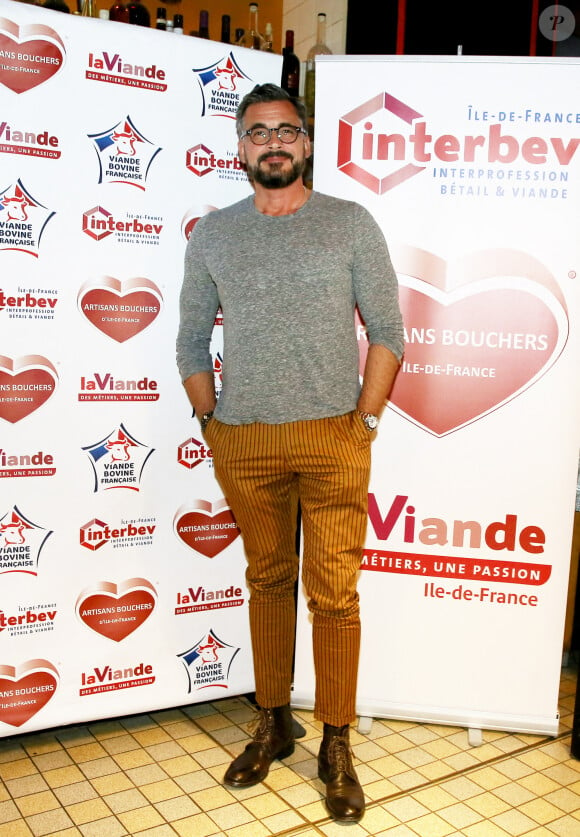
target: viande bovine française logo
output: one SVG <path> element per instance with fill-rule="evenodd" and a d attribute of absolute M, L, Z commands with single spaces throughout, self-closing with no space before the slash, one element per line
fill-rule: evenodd
<path fill-rule="evenodd" d="M 87 454 L 93 468 L 94 476 L 94 491 L 122 488 L 139 491 L 145 465 L 154 449 L 140 442 L 128 432 L 124 425 L 120 425 L 100 441 L 83 448 Z"/>
<path fill-rule="evenodd" d="M 202 116 L 210 116 L 214 115 L 235 118 L 235 114 L 241 99 L 253 84 L 251 79 L 241 69 L 233 53 L 229 54 L 203 68 L 194 68 L 193 72 L 197 78 L 202 96 Z"/>
<path fill-rule="evenodd" d="M 114 183 L 134 186 L 144 191 L 146 187 L 146 181 L 153 159 L 162 149 L 147 139 L 136 127 L 128 114 L 124 119 L 104 131 L 88 135 L 93 142 L 99 162 L 99 171 L 98 184 Z"/>
<path fill-rule="evenodd" d="M 65 48 L 62 40 L 55 30 L 43 24 L 32 24 L 20 25 L 6 18 L 0 18 L 0 83 L 16 94 L 24 93 L 48 81 L 56 75 L 63 66 L 65 58 Z"/>
<path fill-rule="evenodd" d="M 54 216 L 55 212 L 33 197 L 20 178 L 17 181 L 5 187 L 0 193 L 0 250 L 13 250 L 29 254 L 38 258 L 40 241 L 48 221 Z"/>
<path fill-rule="evenodd" d="M 214 687 L 226 689 L 229 687 L 229 675 L 233 661 L 240 649 L 227 643 L 219 638 L 211 628 L 189 649 L 177 655 L 182 661 L 187 673 L 188 681 L 188 692 Z"/>
<path fill-rule="evenodd" d="M 388 92 L 380 92 L 339 118 L 337 168 L 375 194 L 382 195 L 415 176 L 425 174 L 431 178 L 439 194 L 446 196 L 552 199 L 566 199 L 568 195 L 569 166 L 578 150 L 580 137 L 565 139 L 558 135 L 560 127 L 580 123 L 580 112 L 542 111 L 531 108 L 506 110 L 468 105 L 464 118 L 468 128 L 473 124 L 476 129 L 461 136 L 451 132 L 435 136 L 425 116 Z"/>
<path fill-rule="evenodd" d="M 21 572 L 37 576 L 39 558 L 42 549 L 52 531 L 33 522 L 22 513 L 17 506 L 14 506 L 0 518 L 0 573 Z"/>

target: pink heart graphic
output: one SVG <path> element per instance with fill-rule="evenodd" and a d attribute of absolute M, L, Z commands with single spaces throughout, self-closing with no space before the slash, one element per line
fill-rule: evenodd
<path fill-rule="evenodd" d="M 187 546 L 209 558 L 213 558 L 229 546 L 238 536 L 240 532 L 232 512 L 224 501 L 215 505 L 223 510 L 213 512 L 212 504 L 200 499 L 197 504 L 198 508 L 194 510 L 180 511 L 176 516 L 174 523 L 177 535 Z"/>
<path fill-rule="evenodd" d="M 104 277 L 102 284 L 98 286 L 86 285 L 79 292 L 78 301 L 80 309 L 89 322 L 110 338 L 122 343 L 143 331 L 156 319 L 160 311 L 162 299 L 161 293 L 155 284 L 147 279 L 137 278 L 122 282 L 112 277 Z"/>
<path fill-rule="evenodd" d="M 146 579 L 130 579 L 118 585 L 112 582 L 101 582 L 97 587 L 98 591 L 85 591 L 77 600 L 77 612 L 82 621 L 90 628 L 101 635 L 118 642 L 123 640 L 141 626 L 152 613 L 156 603 L 156 590 Z"/>
<path fill-rule="evenodd" d="M 59 71 L 64 62 L 65 48 L 58 34 L 49 27 L 42 25 L 26 25 L 20 27 L 12 21 L 0 18 L 0 55 L 4 56 L 0 73 L 0 82 L 6 87 L 18 94 L 25 92 L 45 82 Z"/>
<path fill-rule="evenodd" d="M 481 418 L 520 395 L 553 365 L 565 343 L 568 325 L 561 291 L 544 268 L 527 255 L 500 251 L 473 254 L 452 271 L 445 263 L 430 254 L 407 249 L 397 264 L 397 272 L 420 278 L 420 282 L 400 282 L 400 301 L 406 333 L 405 357 L 390 396 L 391 405 L 412 421 L 437 436 L 443 436 Z M 452 284 L 453 290 L 446 290 L 446 284 Z"/>
<path fill-rule="evenodd" d="M 27 416 L 45 403 L 55 391 L 57 378 L 57 372 L 53 365 L 45 357 L 34 355 L 21 357 L 14 360 L 0 355 L 0 417 L 12 423 L 16 423 Z"/>
<path fill-rule="evenodd" d="M 19 728 L 43 708 L 53 696 L 58 684 L 58 670 L 46 660 L 31 660 L 17 668 L 7 665 L 0 665 L 0 721 Z"/>

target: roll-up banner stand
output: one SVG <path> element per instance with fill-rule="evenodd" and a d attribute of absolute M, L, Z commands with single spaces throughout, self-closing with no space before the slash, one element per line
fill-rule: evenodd
<path fill-rule="evenodd" d="M 373 447 L 367 535 L 359 583 L 363 627 L 357 710 L 362 718 L 381 717 L 553 735 L 558 731 L 558 697 L 580 433 L 579 347 L 580 193 L 580 64 L 578 60 L 469 57 L 322 57 L 316 60 L 317 94 L 314 176 L 315 189 L 365 204 L 384 230 L 398 278 L 406 333 L 406 353 Z M 304 598 L 300 596 L 294 706 L 312 707 L 314 692 L 309 619 Z M 367 345 L 363 325 L 358 321 L 362 371 Z"/>
<path fill-rule="evenodd" d="M 258 82 L 280 80 L 281 56 L 135 26 L 69 15 L 7 0 L 0 4 L 0 736 L 64 724 L 215 699 L 254 690 L 240 532 L 213 476 L 211 459 L 180 383 L 175 361 L 178 302 L 186 240 L 200 216 L 245 196 L 250 188 L 237 154 L 234 114 L 240 99 Z M 219 388 L 222 345 L 219 321 L 212 345 Z"/>

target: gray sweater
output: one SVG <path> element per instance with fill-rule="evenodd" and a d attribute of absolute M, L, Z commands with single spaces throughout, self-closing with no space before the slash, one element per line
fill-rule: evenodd
<path fill-rule="evenodd" d="M 187 245 L 180 302 L 180 325 L 177 340 L 177 364 L 183 381 L 196 372 L 213 370 L 210 343 L 216 313 L 221 305 L 223 316 L 223 387 L 214 415 L 229 425 L 254 422 L 279 423 L 340 415 L 355 409 L 360 388 L 357 338 L 355 328 L 355 304 L 359 307 L 371 343 L 383 344 L 400 359 L 403 351 L 403 329 L 398 300 L 398 285 L 382 231 L 369 212 L 359 204 L 313 192 L 306 204 L 294 214 L 272 217 L 257 212 L 251 197 L 202 217 L 195 227 Z"/>

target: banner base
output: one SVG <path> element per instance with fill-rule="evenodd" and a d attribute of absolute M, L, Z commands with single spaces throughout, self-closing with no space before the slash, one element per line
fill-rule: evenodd
<path fill-rule="evenodd" d="M 468 730 L 470 743 L 478 739 L 476 732 L 484 729 L 514 733 L 536 734 L 557 737 L 559 730 L 559 714 L 553 717 L 535 716 L 517 716 L 451 708 L 392 704 L 369 700 L 361 700 L 357 705 L 356 710 L 359 717 L 358 731 L 362 734 L 369 734 L 373 718 L 377 718 L 464 727 Z M 292 708 L 313 710 L 314 706 L 312 698 L 306 695 L 293 694 L 291 704 Z"/>

